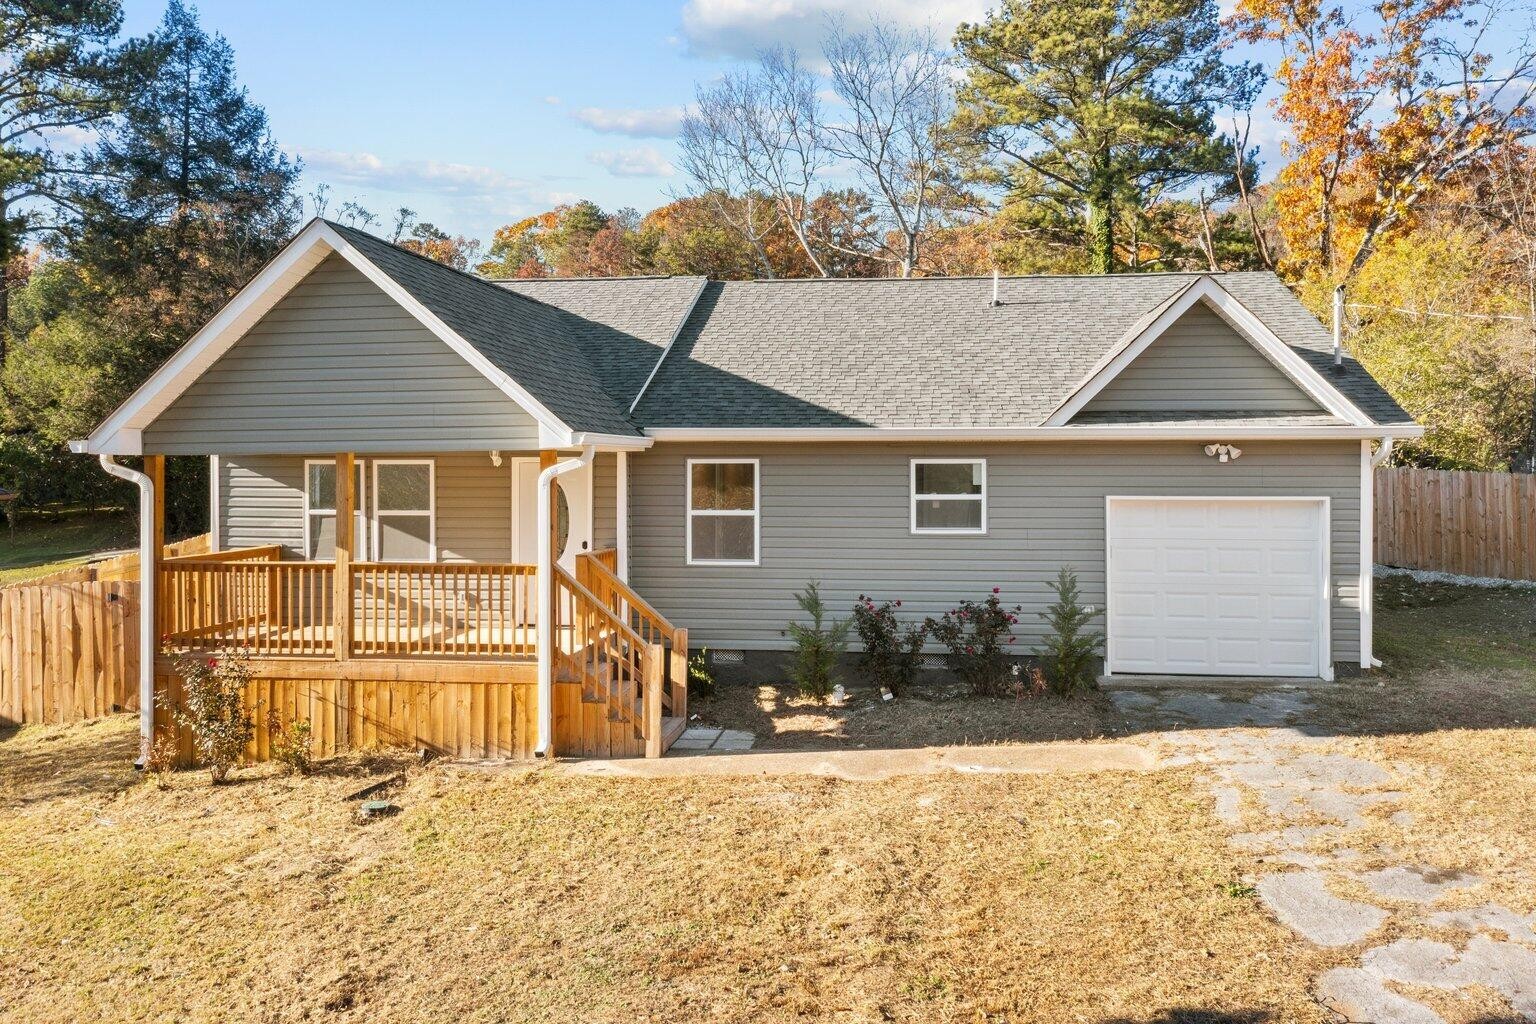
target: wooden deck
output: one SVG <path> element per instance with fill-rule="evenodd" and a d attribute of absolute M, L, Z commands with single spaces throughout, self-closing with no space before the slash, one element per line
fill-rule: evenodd
<path fill-rule="evenodd" d="M 175 655 L 211 656 L 238 651 L 247 659 L 252 673 L 245 702 L 257 718 L 257 735 L 247 753 L 255 761 L 270 757 L 273 729 L 308 721 L 315 755 L 402 745 L 468 758 L 531 758 L 537 734 L 537 582 L 533 566 L 354 563 L 339 568 L 330 562 L 285 562 L 272 546 L 165 560 L 159 566 L 157 689 L 173 705 L 181 696 L 173 667 Z M 555 569 L 553 752 L 558 756 L 603 757 L 660 756 L 680 734 L 687 716 L 687 631 L 674 627 L 614 575 L 611 551 L 579 556 L 575 575 Z M 193 758 L 189 735 L 176 739 L 185 763 Z M 164 707 L 156 711 L 157 729 L 174 729 Z"/>

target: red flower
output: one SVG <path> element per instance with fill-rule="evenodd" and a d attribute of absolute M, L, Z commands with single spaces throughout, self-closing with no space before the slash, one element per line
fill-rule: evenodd
<path fill-rule="evenodd" d="M 207 664 L 208 668 L 216 668 L 218 663 L 216 658 L 209 658 Z"/>
<path fill-rule="evenodd" d="M 1007 641 L 1009 644 L 1013 644 L 1017 638 L 1010 636 Z"/>
<path fill-rule="evenodd" d="M 999 594 L 1000 592 L 1000 587 L 994 587 L 992 591 L 993 594 Z"/>
<path fill-rule="evenodd" d="M 894 602 L 894 606 L 899 608 L 902 604 L 902 600 L 898 599 Z"/>

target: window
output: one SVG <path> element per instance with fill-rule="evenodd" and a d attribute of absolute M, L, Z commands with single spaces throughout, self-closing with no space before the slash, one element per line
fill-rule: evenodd
<path fill-rule="evenodd" d="M 758 460 L 688 460 L 687 563 L 691 565 L 729 564 L 754 565 L 758 563 Z"/>
<path fill-rule="evenodd" d="M 335 555 L 336 464 L 334 460 L 305 460 L 305 486 L 304 549 L 306 559 L 313 561 L 332 561 Z M 364 551 L 366 528 L 366 509 L 363 464 L 356 461 L 357 482 L 354 497 L 355 503 L 353 557 L 360 558 Z"/>
<path fill-rule="evenodd" d="M 373 464 L 373 557 L 375 561 L 398 562 L 431 562 L 436 560 L 435 527 L 435 472 L 432 460 L 376 460 Z"/>
<path fill-rule="evenodd" d="M 914 459 L 911 463 L 912 533 L 982 534 L 986 532 L 986 462 L 978 459 Z"/>

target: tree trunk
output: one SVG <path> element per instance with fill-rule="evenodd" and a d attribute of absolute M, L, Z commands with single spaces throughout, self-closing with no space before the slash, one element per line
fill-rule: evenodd
<path fill-rule="evenodd" d="M 1106 180 L 1092 184 L 1088 202 L 1088 230 L 1089 272 L 1096 274 L 1109 274 L 1114 272 L 1114 228 L 1113 185 Z"/>
<path fill-rule="evenodd" d="M 3 370 L 7 353 L 10 328 L 9 317 L 9 291 L 12 284 L 10 272 L 15 242 L 11 234 L 7 203 L 0 197 L 0 370 Z"/>

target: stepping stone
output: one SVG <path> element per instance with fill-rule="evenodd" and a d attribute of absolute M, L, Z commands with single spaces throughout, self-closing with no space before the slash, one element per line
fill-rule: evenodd
<path fill-rule="evenodd" d="M 1328 891 L 1324 876 L 1319 870 L 1267 875 L 1256 884 L 1260 898 L 1280 922 L 1315 944 L 1330 947 L 1350 945 L 1361 940 L 1381 926 L 1387 917 L 1386 911 L 1369 904 L 1339 898 Z"/>
<path fill-rule="evenodd" d="M 1241 791 L 1233 786 L 1218 786 L 1213 788 L 1213 793 L 1215 800 L 1215 813 L 1220 820 L 1227 824 L 1235 826 L 1243 824 L 1243 817 L 1241 811 Z"/>
<path fill-rule="evenodd" d="M 1387 945 L 1368 950 L 1362 957 L 1362 968 L 1379 978 L 1400 983 L 1446 989 L 1456 988 L 1460 984 L 1457 970 L 1458 954 L 1449 944 L 1423 939 L 1401 939 Z"/>
<path fill-rule="evenodd" d="M 1426 867 L 1407 867 L 1395 866 L 1355 876 L 1374 893 L 1385 898 L 1429 905 L 1448 892 L 1475 886 L 1481 883 L 1481 879 L 1474 875 L 1458 872 L 1448 872 Z"/>
<path fill-rule="evenodd" d="M 1501 905 L 1487 904 L 1474 908 L 1440 912 L 1430 915 L 1428 920 L 1431 925 L 1443 927 L 1452 927 L 1474 933 L 1485 930 L 1495 930 L 1504 933 L 1510 940 L 1536 944 L 1536 914 L 1523 916 Z"/>
<path fill-rule="evenodd" d="M 1443 1017 L 1421 1004 L 1393 992 L 1377 976 L 1358 968 L 1337 968 L 1322 975 L 1317 988 L 1318 998 L 1332 1011 L 1348 1021 L 1366 1021 L 1396 1024 L 1446 1024 Z"/>
<path fill-rule="evenodd" d="M 1138 691 L 1128 690 L 1113 690 L 1108 693 L 1112 703 L 1118 711 L 1125 713 L 1146 711 L 1155 708 L 1159 703 L 1157 698 L 1150 694 Z"/>
<path fill-rule="evenodd" d="M 710 749 L 721 734 L 723 730 L 700 727 L 690 727 L 685 730 L 672 745 L 673 750 L 697 750 Z"/>
<path fill-rule="evenodd" d="M 1479 934 L 1470 942 L 1456 969 L 1462 984 L 1480 984 L 1492 989 L 1509 999 L 1515 1011 L 1529 1021 L 1536 1021 L 1536 952 L 1514 943 L 1497 941 Z"/>
<path fill-rule="evenodd" d="M 1254 833 L 1244 833 L 1233 836 L 1229 841 L 1236 849 L 1255 852 L 1278 851 L 1308 847 L 1315 838 L 1339 834 L 1343 830 L 1336 826 L 1322 826 L 1304 827 L 1296 826 L 1283 829 Z"/>
<path fill-rule="evenodd" d="M 749 731 L 737 730 L 722 730 L 711 749 L 717 750 L 740 751 L 751 750 L 755 741 L 755 734 Z"/>

